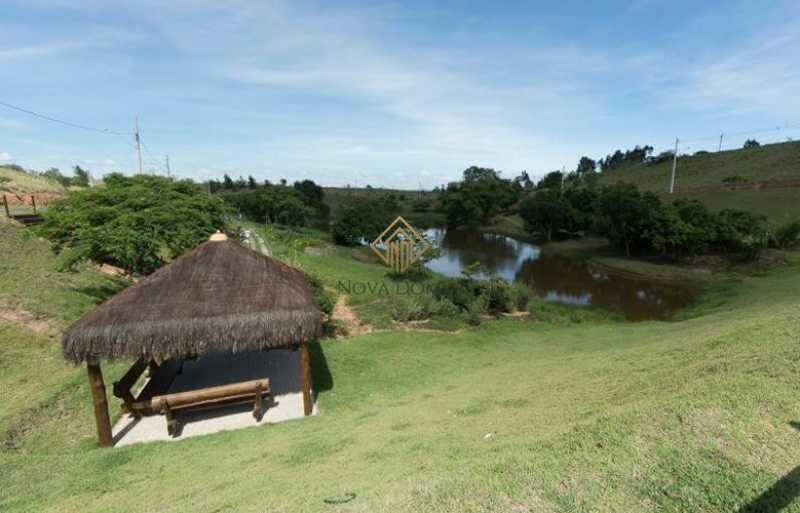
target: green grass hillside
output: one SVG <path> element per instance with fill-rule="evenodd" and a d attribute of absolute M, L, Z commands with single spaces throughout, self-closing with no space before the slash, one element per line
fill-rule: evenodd
<path fill-rule="evenodd" d="M 725 178 L 739 176 L 754 181 L 762 181 L 792 179 L 800 179 L 800 141 L 764 145 L 759 147 L 693 155 L 680 156 L 678 160 L 676 186 L 679 189 L 704 186 L 722 186 Z M 657 192 L 667 191 L 673 161 L 667 160 L 659 163 L 627 166 L 601 174 L 601 183 L 612 183 L 620 181 L 637 184 L 641 189 Z"/>
<path fill-rule="evenodd" d="M 724 302 L 711 298 L 694 312 L 700 316 L 678 322 L 552 324 L 515 319 L 490 322 L 458 333 L 382 331 L 340 341 L 325 341 L 313 346 L 314 378 L 322 414 L 312 418 L 172 442 L 160 442 L 114 449 L 97 449 L 85 370 L 65 363 L 59 354 L 58 331 L 123 284 L 86 266 L 74 273 L 54 273 L 55 260 L 46 244 L 9 225 L 1 225 L 0 299 L 6 320 L 0 320 L 0 437 L 0 510 L 7 512 L 157 512 L 346 511 L 515 512 L 532 511 L 663 512 L 800 511 L 800 465 L 798 379 L 800 316 L 797 302 L 800 268 L 795 262 L 763 276 L 738 278 Z M 6 314 L 23 309 L 52 328 L 44 328 Z M 353 492 L 354 501 L 336 507 L 323 500 Z M 378 273 L 377 267 L 352 261 L 359 277 Z M 304 255 L 303 261 L 324 271 L 326 256 Z M 107 366 L 107 384 L 118 378 L 125 364 Z M 345 271 L 333 268 L 323 277 L 328 281 Z"/>
<path fill-rule="evenodd" d="M 0 165 L 0 194 L 4 193 L 17 194 L 46 193 L 61 193 L 65 192 L 64 187 L 54 180 L 50 180 L 43 177 L 21 171 L 14 167 Z"/>
<path fill-rule="evenodd" d="M 738 176 L 753 181 L 800 179 L 800 142 L 788 142 L 761 146 L 756 148 L 735 150 L 679 157 L 676 175 L 676 197 L 682 196 L 703 201 L 710 209 L 738 208 L 763 214 L 779 222 L 800 219 L 800 188 L 729 191 L 724 190 L 693 192 L 686 190 L 695 187 L 722 187 L 724 178 Z M 672 163 L 671 160 L 659 163 L 628 166 L 601 174 L 601 184 L 611 184 L 619 181 L 637 184 L 642 189 L 655 192 L 667 200 L 670 196 L 667 192 Z"/>

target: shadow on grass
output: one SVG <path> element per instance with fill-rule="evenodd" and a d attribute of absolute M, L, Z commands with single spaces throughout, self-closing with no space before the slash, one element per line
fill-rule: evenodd
<path fill-rule="evenodd" d="M 331 390 L 334 384 L 333 377 L 329 369 L 322 345 L 318 342 L 310 342 L 309 346 L 311 358 L 312 375 L 312 379 L 314 390 L 318 393 Z"/>
<path fill-rule="evenodd" d="M 101 303 L 130 285 L 128 281 L 122 278 L 115 277 L 109 282 L 101 285 L 73 288 L 75 292 L 91 299 L 94 304 L 99 304 Z"/>
<path fill-rule="evenodd" d="M 800 465 L 779 480 L 771 487 L 751 502 L 739 510 L 739 513 L 776 513 L 781 511 L 792 503 L 794 499 L 800 495 Z"/>

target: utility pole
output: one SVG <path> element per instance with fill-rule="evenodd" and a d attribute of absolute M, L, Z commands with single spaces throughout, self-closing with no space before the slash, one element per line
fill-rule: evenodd
<path fill-rule="evenodd" d="M 139 175 L 143 174 L 142 166 L 141 145 L 140 140 L 140 136 L 138 122 L 138 115 L 135 120 L 135 141 L 138 159 L 138 163 Z"/>
<path fill-rule="evenodd" d="M 679 138 L 676 138 L 674 154 L 673 155 L 673 159 L 671 175 L 669 191 L 670 194 L 673 194 L 674 190 L 676 170 L 678 151 Z"/>
<path fill-rule="evenodd" d="M 171 173 L 170 164 L 169 155 L 166 155 L 166 167 L 167 177 L 171 177 Z"/>
<path fill-rule="evenodd" d="M 723 140 L 724 133 L 721 133 L 720 136 L 718 151 L 719 152 L 721 152 L 721 148 Z"/>

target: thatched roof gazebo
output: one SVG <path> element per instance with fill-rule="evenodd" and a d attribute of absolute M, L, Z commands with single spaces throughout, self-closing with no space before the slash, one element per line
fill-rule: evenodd
<path fill-rule="evenodd" d="M 77 363 L 86 361 L 94 403 L 100 445 L 112 445 L 111 427 L 100 361 L 124 358 L 138 361 L 121 381 L 127 380 L 131 386 L 147 365 L 214 352 L 234 353 L 274 348 L 300 348 L 304 410 L 306 415 L 311 413 L 310 361 L 307 343 L 319 336 L 321 329 L 321 314 L 303 272 L 279 261 L 248 249 L 218 233 L 192 250 L 109 299 L 72 325 L 63 335 L 62 345 L 65 358 Z"/>

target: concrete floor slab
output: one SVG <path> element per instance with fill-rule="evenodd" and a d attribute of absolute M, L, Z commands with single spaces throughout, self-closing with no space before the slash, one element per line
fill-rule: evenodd
<path fill-rule="evenodd" d="M 266 410 L 260 422 L 252 416 L 252 405 L 235 405 L 195 412 L 178 413 L 178 419 L 182 427 L 179 436 L 173 437 L 168 434 L 164 415 L 154 415 L 137 420 L 129 415 L 124 415 L 115 425 L 112 431 L 116 446 L 159 440 L 179 440 L 194 436 L 304 417 L 300 368 L 300 352 L 288 350 L 269 350 L 232 355 L 206 355 L 184 363 L 183 370 L 177 377 L 169 389 L 170 393 L 261 378 L 269 378 L 274 400 L 265 402 Z M 319 413 L 315 403 L 313 415 Z"/>

